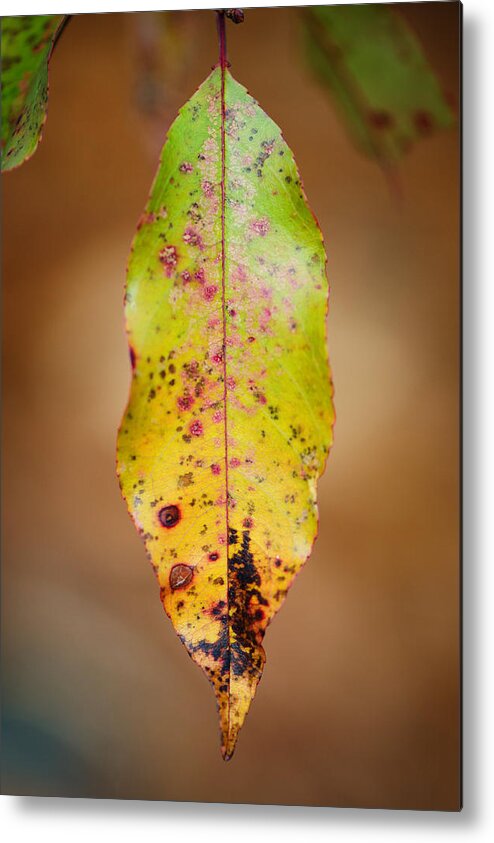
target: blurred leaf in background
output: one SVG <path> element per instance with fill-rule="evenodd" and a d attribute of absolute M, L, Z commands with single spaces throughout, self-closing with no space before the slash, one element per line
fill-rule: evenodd
<path fill-rule="evenodd" d="M 384 166 L 395 164 L 413 143 L 436 129 L 451 128 L 455 123 L 454 113 L 446 101 L 434 72 L 424 55 L 418 40 L 402 16 L 388 6 L 370 5 L 326 6 L 309 7 L 303 11 L 309 60 L 324 85 L 328 87 L 358 148 Z"/>
<path fill-rule="evenodd" d="M 167 99 L 170 87 L 176 87 L 180 84 L 183 74 L 183 68 L 193 51 L 194 33 L 192 26 L 193 16 L 186 12 L 177 12 L 172 14 L 165 12 L 150 12 L 146 14 L 132 16 L 131 21 L 135 28 L 135 45 L 134 49 L 136 70 L 135 91 L 138 105 L 144 114 L 155 114 Z"/>
<path fill-rule="evenodd" d="M 13 169 L 21 164 L 34 153 L 39 142 L 46 115 L 48 92 L 48 64 L 55 41 L 66 20 L 65 15 L 37 15 L 39 16 L 5 17 L 1 19 L 1 46 L 2 126 L 1 135 L 2 157 L 2 171 Z"/>
<path fill-rule="evenodd" d="M 163 143 L 164 132 L 173 120 L 178 109 L 182 103 L 183 90 L 187 85 L 187 79 L 198 38 L 198 31 L 203 19 L 187 11 L 153 12 L 129 16 L 133 80 L 131 93 L 139 114 L 142 131 L 148 151 L 154 160 L 159 156 Z M 196 86 L 196 81 L 191 79 L 191 86 Z"/>

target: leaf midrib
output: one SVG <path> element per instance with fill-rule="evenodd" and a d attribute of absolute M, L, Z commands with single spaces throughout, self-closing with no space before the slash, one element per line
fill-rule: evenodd
<path fill-rule="evenodd" d="M 226 208 L 225 193 L 226 159 L 226 138 L 225 123 L 226 111 L 225 94 L 226 70 L 223 55 L 220 60 L 221 82 L 221 95 L 220 99 L 221 115 L 220 131 L 221 137 L 221 258 L 222 288 L 223 364 L 223 387 L 224 421 L 225 494 L 226 557 L 227 564 L 226 577 L 226 598 L 228 622 L 227 626 L 228 636 L 228 685 L 227 708 L 227 733 L 225 737 L 225 753 L 228 753 L 230 732 L 231 665 L 231 646 L 230 631 L 231 627 L 230 608 L 230 581 L 229 558 L 229 515 L 228 511 L 229 495 L 228 454 L 228 426 L 227 403 L 227 345 L 226 338 L 227 334 L 226 313 L 226 266 L 225 243 L 225 212 Z"/>

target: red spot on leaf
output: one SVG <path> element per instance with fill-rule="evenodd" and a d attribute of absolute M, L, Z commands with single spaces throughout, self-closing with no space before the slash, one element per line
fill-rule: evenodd
<path fill-rule="evenodd" d="M 204 270 L 205 269 L 201 268 L 195 272 L 195 279 L 201 284 L 205 283 L 205 275 Z"/>
<path fill-rule="evenodd" d="M 228 389 L 233 390 L 236 388 L 236 384 L 235 380 L 232 376 L 228 376 L 226 379 L 226 385 Z"/>
<path fill-rule="evenodd" d="M 267 218 L 261 218 L 252 222 L 250 227 L 253 233 L 260 236 L 264 236 L 268 233 L 270 229 L 270 224 Z"/>
<path fill-rule="evenodd" d="M 217 286 L 213 285 L 206 285 L 204 288 L 203 296 L 207 301 L 211 301 L 215 296 L 218 290 Z"/>
<path fill-rule="evenodd" d="M 202 239 L 198 232 L 193 229 L 189 227 L 185 231 L 183 237 L 184 242 L 191 246 L 195 246 L 201 249 L 203 248 L 203 244 Z"/>
<path fill-rule="evenodd" d="M 233 468 L 237 467 L 241 465 L 241 460 L 235 457 L 230 460 L 230 466 Z"/>
<path fill-rule="evenodd" d="M 189 427 L 190 434 L 194 436 L 199 437 L 203 435 L 203 427 L 202 422 L 198 420 L 194 420 Z"/>
<path fill-rule="evenodd" d="M 261 404 L 266 404 L 266 397 L 253 382 L 250 382 L 250 383 L 249 387 L 253 394 L 255 399 Z"/>
<path fill-rule="evenodd" d="M 185 378 L 195 380 L 199 375 L 199 365 L 198 361 L 193 359 L 188 363 L 184 365 Z"/>
<path fill-rule="evenodd" d="M 194 398 L 190 394 L 186 393 L 182 396 L 178 396 L 177 401 L 178 407 L 182 410 L 187 410 L 191 408 L 194 403 Z"/>
<path fill-rule="evenodd" d="M 221 469 L 220 465 L 216 464 L 212 464 L 211 467 L 212 473 L 215 475 L 219 475 L 221 471 Z"/>
<path fill-rule="evenodd" d="M 193 170 L 193 166 L 191 163 L 187 162 L 183 162 L 180 166 L 179 168 L 180 172 L 184 173 L 185 174 L 191 173 Z"/>
<path fill-rule="evenodd" d="M 168 277 L 170 277 L 177 264 L 178 258 L 178 254 L 176 249 L 174 246 L 168 245 L 161 250 L 159 254 L 159 259 L 163 266 Z"/>
<path fill-rule="evenodd" d="M 138 223 L 137 230 L 141 230 L 140 229 L 144 224 L 148 224 L 153 223 L 156 219 L 156 217 L 154 213 L 150 212 L 149 213 L 145 212 L 146 213 L 143 213 Z"/>

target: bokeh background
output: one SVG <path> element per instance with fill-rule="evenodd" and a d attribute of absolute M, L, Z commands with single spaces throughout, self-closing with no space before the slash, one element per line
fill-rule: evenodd
<path fill-rule="evenodd" d="M 114 472 L 115 435 L 126 400 L 130 375 L 122 303 L 127 254 L 156 168 L 160 146 L 172 117 L 217 61 L 215 20 L 213 12 L 169 13 L 170 50 L 156 55 L 151 14 L 77 16 L 64 31 L 51 64 L 49 114 L 42 143 L 31 161 L 3 178 L 3 539 L 2 574 L 3 715 L 2 789 L 4 793 L 70 796 L 457 810 L 459 803 L 459 222 L 458 137 L 455 129 L 423 140 L 408 154 L 399 170 L 402 198 L 399 204 L 378 167 L 355 150 L 328 95 L 314 79 L 304 59 L 296 9 L 248 10 L 243 26 L 227 26 L 232 70 L 280 126 L 295 154 L 309 199 L 326 237 L 330 283 L 329 345 L 336 390 L 335 445 L 319 487 L 320 531 L 314 552 L 266 637 L 267 666 L 232 762 L 221 760 L 214 696 L 206 680 L 186 655 L 161 607 L 154 575 L 122 501 Z M 401 9 L 417 32 L 446 92 L 458 104 L 458 6 L 453 3 L 416 3 Z"/>

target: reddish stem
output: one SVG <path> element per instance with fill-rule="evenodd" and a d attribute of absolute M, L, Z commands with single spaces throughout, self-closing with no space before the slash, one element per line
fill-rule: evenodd
<path fill-rule="evenodd" d="M 217 11 L 217 22 L 219 42 L 219 63 L 221 68 L 224 69 L 228 66 L 227 58 L 226 41 L 225 15 L 224 11 Z"/>

